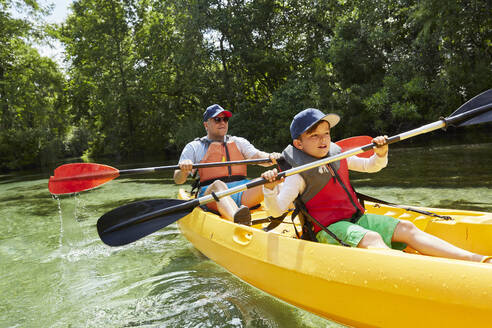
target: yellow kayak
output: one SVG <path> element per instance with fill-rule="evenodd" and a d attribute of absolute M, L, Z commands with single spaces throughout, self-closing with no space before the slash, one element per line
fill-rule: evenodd
<path fill-rule="evenodd" d="M 420 255 L 409 249 L 402 251 L 374 249 L 362 249 L 317 243 L 295 238 L 292 221 L 287 216 L 283 223 L 269 233 L 262 230 L 266 223 L 249 227 L 232 223 L 197 207 L 193 212 L 178 221 L 179 228 L 187 239 L 202 253 L 235 275 L 254 286 L 289 303 L 326 318 L 347 325 L 358 327 L 490 327 L 492 320 L 492 265 Z M 445 220 L 389 206 L 366 202 L 366 208 L 369 213 L 390 215 L 396 218 L 413 221 L 419 228 L 461 247 L 482 254 L 492 254 L 492 213 L 457 210 L 419 208 L 444 216 L 450 216 L 453 220 Z M 252 213 L 253 220 L 268 217 L 262 208 Z M 179 195 L 180 199 L 189 199 L 185 191 L 181 190 Z"/>

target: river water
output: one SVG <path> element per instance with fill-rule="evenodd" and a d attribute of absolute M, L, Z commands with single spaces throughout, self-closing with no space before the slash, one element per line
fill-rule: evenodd
<path fill-rule="evenodd" d="M 118 178 L 94 190 L 56 199 L 49 194 L 47 184 L 49 173 L 22 172 L 0 176 L 0 296 L 0 327 L 342 327 L 337 324 L 291 306 L 268 295 L 243 282 L 198 252 L 180 233 L 175 223 L 130 245 L 114 248 L 104 245 L 98 237 L 95 225 L 100 216 L 117 207 L 133 201 L 157 198 L 175 198 L 178 187 L 172 184 L 171 172 Z M 352 182 L 359 191 L 384 200 L 410 205 L 492 211 L 492 143 L 460 146 L 391 149 L 389 166 L 377 174 L 352 174 Z M 120 169 L 164 165 L 169 163 L 134 163 L 130 165 L 113 165 Z M 253 167 L 249 175 L 256 178 L 262 169 Z"/>

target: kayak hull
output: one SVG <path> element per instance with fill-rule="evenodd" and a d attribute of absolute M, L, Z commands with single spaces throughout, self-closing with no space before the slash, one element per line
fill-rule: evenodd
<path fill-rule="evenodd" d="M 238 225 L 197 208 L 191 214 L 177 221 L 182 233 L 202 253 L 235 275 L 254 286 L 289 303 L 326 318 L 347 325 L 359 327 L 395 327 L 436 326 L 459 327 L 467 326 L 480 327 L 490 326 L 492 310 L 492 265 L 437 258 L 391 250 L 349 248 L 340 246 L 309 242 L 292 238 L 292 224 L 284 223 L 273 231 L 267 232 L 260 229 Z M 426 229 L 437 230 L 441 233 L 451 226 L 452 235 L 459 237 L 467 229 L 456 225 L 469 225 L 468 230 L 474 232 L 474 226 L 489 228 L 491 216 L 486 213 L 458 211 L 465 222 L 447 223 L 443 228 L 434 227 L 438 222 L 429 220 L 425 225 Z M 377 207 L 371 211 L 379 214 L 395 209 Z M 259 211 L 254 213 L 253 219 L 266 215 Z M 426 219 L 419 214 L 411 218 Z"/>

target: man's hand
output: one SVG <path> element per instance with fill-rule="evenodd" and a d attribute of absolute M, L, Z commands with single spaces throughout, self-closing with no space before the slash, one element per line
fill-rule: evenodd
<path fill-rule="evenodd" d="M 185 160 L 184 160 L 180 163 L 179 164 L 180 170 L 181 170 L 183 175 L 188 176 L 191 171 L 193 168 L 193 163 L 191 160 L 187 159 Z"/>
<path fill-rule="evenodd" d="M 277 164 L 277 160 L 282 156 L 281 153 L 273 152 L 269 154 L 269 158 L 272 163 L 272 165 L 276 165 Z"/>
<path fill-rule="evenodd" d="M 180 168 L 179 170 L 175 170 L 174 173 L 174 177 L 173 177 L 176 184 L 181 184 L 185 183 L 189 174 L 193 168 L 193 164 L 192 161 L 187 159 L 178 164 Z"/>

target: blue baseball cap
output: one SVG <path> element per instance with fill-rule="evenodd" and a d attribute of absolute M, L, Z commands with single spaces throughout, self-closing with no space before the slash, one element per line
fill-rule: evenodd
<path fill-rule="evenodd" d="M 225 113 L 226 118 L 227 117 L 231 117 L 232 115 L 231 111 L 225 110 L 218 104 L 213 104 L 207 108 L 203 115 L 203 121 L 205 122 L 209 120 L 211 118 L 213 118 L 217 116 L 222 113 Z"/>
<path fill-rule="evenodd" d="M 290 131 L 292 139 L 298 139 L 302 133 L 306 132 L 307 130 L 320 121 L 323 120 L 329 123 L 331 129 L 340 121 L 340 116 L 333 113 L 325 114 L 319 110 L 314 108 L 309 108 L 302 111 L 295 115 L 291 123 L 290 127 Z"/>

